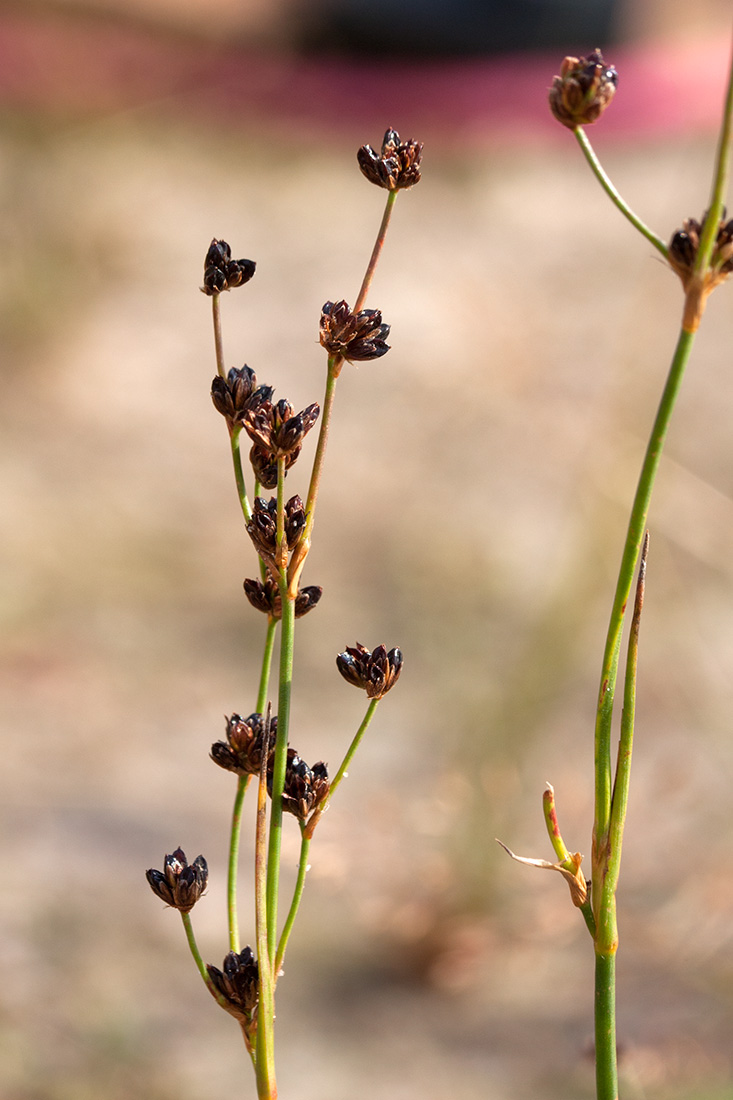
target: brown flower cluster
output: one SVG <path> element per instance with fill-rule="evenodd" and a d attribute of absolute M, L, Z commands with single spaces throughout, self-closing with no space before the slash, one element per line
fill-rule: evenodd
<path fill-rule="evenodd" d="M 340 674 L 350 683 L 366 691 L 369 699 L 380 699 L 393 687 L 400 675 L 403 662 L 401 651 L 397 647 L 387 652 L 385 645 L 378 645 L 372 653 L 358 642 L 355 647 L 349 647 L 343 652 L 337 655 L 336 661 Z"/>
<path fill-rule="evenodd" d="M 421 175 L 420 168 L 423 144 L 412 140 L 401 141 L 399 133 L 391 128 L 387 128 L 379 154 L 368 143 L 358 149 L 357 156 L 359 166 L 364 176 L 375 185 L 392 191 L 412 187 L 420 181 Z"/>
<path fill-rule="evenodd" d="M 348 361 L 369 361 L 383 356 L 389 349 L 386 339 L 389 334 L 390 326 L 382 322 L 382 311 L 367 309 L 355 313 L 351 312 L 347 302 L 342 300 L 335 303 L 328 301 L 323 305 L 319 328 L 319 340 L 330 356 L 339 356 Z"/>
<path fill-rule="evenodd" d="M 165 855 L 163 872 L 153 869 L 147 870 L 146 877 L 154 893 L 168 905 L 188 914 L 205 890 L 208 878 L 208 870 L 206 860 L 200 854 L 190 866 L 180 846 L 170 855 Z"/>
<path fill-rule="evenodd" d="M 221 767 L 239 775 L 259 775 L 264 751 L 269 754 L 274 748 L 277 730 L 277 717 L 271 717 L 269 735 L 265 750 L 265 732 L 266 720 L 262 714 L 254 713 L 245 718 L 234 712 L 226 721 L 226 741 L 218 741 L 211 745 L 210 757 Z"/>
<path fill-rule="evenodd" d="M 670 265 L 679 277 L 686 288 L 693 273 L 698 251 L 703 227 L 707 214 L 700 221 L 690 217 L 684 221 L 682 227 L 675 232 L 670 240 L 668 257 Z M 733 220 L 725 221 L 726 213 L 724 209 L 722 219 L 719 224 L 706 283 L 706 290 L 710 291 L 726 279 L 733 269 Z"/>
<path fill-rule="evenodd" d="M 284 538 L 282 546 L 277 546 L 277 500 L 273 497 L 268 500 L 260 497 L 255 499 L 251 518 L 246 528 L 257 552 L 265 563 L 276 575 L 286 562 L 288 553 L 295 547 L 305 526 L 306 518 L 303 502 L 299 496 L 295 495 L 286 502 L 284 520 Z"/>
<path fill-rule="evenodd" d="M 315 424 L 320 412 L 320 406 L 314 402 L 296 415 L 293 407 L 287 400 L 283 399 L 274 404 L 268 398 L 249 405 L 243 412 L 243 425 L 253 444 L 249 457 L 256 477 L 264 488 L 271 489 L 277 485 L 277 459 L 284 459 L 286 471 L 292 466 L 301 452 L 303 439 Z"/>
<path fill-rule="evenodd" d="M 255 262 L 247 259 L 232 260 L 231 249 L 228 243 L 222 240 L 213 239 L 207 252 L 204 263 L 204 284 L 201 288 L 204 293 L 211 296 L 242 285 L 250 280 L 254 275 L 256 266 Z"/>
<path fill-rule="evenodd" d="M 323 806 L 329 792 L 328 772 L 325 763 L 318 761 L 311 769 L 293 749 L 288 748 L 284 789 L 282 799 L 283 810 L 292 814 L 304 823 L 311 812 Z M 272 788 L 274 764 L 274 752 L 268 760 L 267 777 L 268 792 L 272 795 Z"/>
<path fill-rule="evenodd" d="M 564 58 L 559 76 L 555 76 L 549 94 L 550 109 L 557 120 L 570 129 L 595 122 L 609 105 L 615 93 L 618 81 L 618 75 L 615 69 L 605 63 L 600 50 L 595 50 L 586 56 L 578 58 L 569 56 Z"/>
<path fill-rule="evenodd" d="M 259 977 L 258 964 L 250 947 L 248 945 L 241 953 L 229 952 L 225 958 L 221 970 L 209 964 L 206 968 L 215 989 L 227 1001 L 227 1010 L 236 1018 L 246 1025 L 251 1023 L 259 998 Z M 247 1037 L 250 1042 L 255 1031 L 247 1028 Z"/>
<path fill-rule="evenodd" d="M 263 582 L 255 579 L 244 579 L 244 591 L 251 605 L 275 619 L 280 619 L 282 615 L 282 601 L 277 583 L 268 575 Z M 298 590 L 294 610 L 296 619 L 302 617 L 315 607 L 322 595 L 323 590 L 321 586 L 310 585 Z"/>
<path fill-rule="evenodd" d="M 255 372 L 245 364 L 242 368 L 231 368 L 228 373 L 226 379 L 218 375 L 212 380 L 211 395 L 215 408 L 226 418 L 230 425 L 241 423 L 246 412 L 271 401 L 274 392 L 273 388 L 265 385 L 258 386 Z"/>

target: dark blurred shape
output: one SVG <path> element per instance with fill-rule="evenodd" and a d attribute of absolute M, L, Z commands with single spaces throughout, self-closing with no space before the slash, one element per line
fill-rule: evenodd
<path fill-rule="evenodd" d="M 582 50 L 600 44 L 604 46 L 617 40 L 617 0 L 454 0 L 449 4 L 442 0 L 314 0 L 302 6 L 298 16 L 302 28 L 300 44 L 306 50 L 321 53 L 340 53 L 381 57 L 428 57 L 473 56 L 534 49 Z"/>

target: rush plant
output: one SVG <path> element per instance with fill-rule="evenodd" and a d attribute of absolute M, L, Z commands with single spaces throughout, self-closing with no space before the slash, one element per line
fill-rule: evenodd
<path fill-rule="evenodd" d="M 362 175 L 386 192 L 386 204 L 374 247 L 353 309 L 344 300 L 325 303 L 320 314 L 319 338 L 326 355 L 326 386 L 322 409 L 314 402 L 298 413 L 286 399 L 275 400 L 273 387 L 260 383 L 250 366 L 227 368 L 222 339 L 221 294 L 246 284 L 256 274 L 253 260 L 235 260 L 226 241 L 214 239 L 206 252 L 202 291 L 211 299 L 217 373 L 211 385 L 211 400 L 226 424 L 240 509 L 254 551 L 257 576 L 244 580 L 244 592 L 252 608 L 265 617 L 260 683 L 251 693 L 253 709 L 247 718 L 233 712 L 226 720 L 225 738 L 211 745 L 211 760 L 236 778 L 230 833 L 227 890 L 228 951 L 221 967 L 205 964 L 194 937 L 191 911 L 206 889 L 208 872 L 203 855 L 189 863 L 180 847 L 165 857 L 163 871 L 149 869 L 146 876 L 154 893 L 169 906 L 179 910 L 193 959 L 213 999 L 238 1022 L 253 1067 L 259 1100 L 273 1100 L 277 1095 L 274 1050 L 275 993 L 304 889 L 310 848 L 316 829 L 343 779 L 378 705 L 400 676 L 403 658 L 399 648 L 349 646 L 335 658 L 342 678 L 367 694 L 366 712 L 332 778 L 321 761 L 310 767 L 289 743 L 296 620 L 317 607 L 322 588 L 300 584 L 312 542 L 317 504 L 338 379 L 346 363 L 375 361 L 387 353 L 389 329 L 378 309 L 364 308 L 398 194 L 419 182 L 422 144 L 404 140 L 390 127 L 378 152 L 366 144 L 357 153 Z M 245 793 L 254 787 L 255 907 L 250 919 L 254 947 L 241 945 L 237 882 L 240 863 L 239 852 Z M 283 921 L 279 904 L 281 842 L 285 816 L 295 819 L 300 835 L 299 874 Z M 304 440 L 321 420 L 305 502 L 299 495 L 286 496 L 285 480 L 302 453 Z M 271 671 L 277 641 L 279 646 L 276 698 L 270 693 Z M 247 475 L 240 445 L 250 442 Z"/>
<path fill-rule="evenodd" d="M 645 225 L 619 194 L 602 167 L 583 128 L 599 119 L 614 97 L 619 76 L 597 50 L 585 57 L 566 57 L 550 91 L 550 107 L 555 118 L 572 132 L 598 181 L 622 214 L 656 249 L 680 279 L 683 298 L 682 319 L 674 353 L 644 455 L 629 519 L 603 656 L 595 725 L 595 810 L 592 839 L 590 881 L 581 871 L 582 856 L 567 849 L 558 824 L 553 789 L 549 784 L 542 797 L 545 820 L 557 863 L 513 856 L 521 862 L 560 872 L 569 883 L 572 901 L 580 910 L 593 942 L 595 957 L 595 1040 L 597 1100 L 616 1100 L 618 1094 L 615 987 L 616 954 L 619 942 L 616 913 L 616 897 L 629 792 L 635 716 L 637 654 L 649 539 L 647 528 L 651 498 L 669 425 L 709 294 L 733 272 L 733 220 L 726 220 L 724 201 L 729 175 L 733 89 L 733 67 L 729 76 L 708 208 L 701 218 L 687 217 L 667 242 Z M 624 621 L 632 607 L 625 666 L 620 720 L 614 724 Z M 636 574 L 636 595 L 631 599 Z"/>

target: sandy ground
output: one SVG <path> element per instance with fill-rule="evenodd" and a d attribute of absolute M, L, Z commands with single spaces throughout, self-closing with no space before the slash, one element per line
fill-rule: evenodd
<path fill-rule="evenodd" d="M 307 894 L 278 995 L 280 1095 L 293 1100 L 582 1098 L 591 1094 L 591 944 L 561 882 L 511 864 L 493 842 L 497 835 L 523 854 L 550 857 L 539 805 L 544 781 L 554 782 L 567 843 L 588 853 L 592 812 L 592 724 L 600 656 L 630 496 L 676 333 L 681 301 L 675 279 L 602 197 L 568 136 L 568 145 L 428 149 L 423 184 L 401 198 L 371 299 L 393 326 L 389 356 L 343 372 L 307 583 L 324 584 L 322 605 L 298 627 L 293 742 L 306 758 L 336 765 L 362 714 L 362 700 L 337 677 L 333 656 L 348 643 L 401 645 L 407 663 L 314 843 Z M 299 135 L 186 123 L 150 108 L 90 122 L 6 116 L 0 127 L 3 212 L 2 338 L 2 806 L 6 887 L 0 898 L 2 960 L 0 1094 L 8 1100 L 188 1100 L 255 1095 L 236 1028 L 213 1007 L 188 957 L 178 919 L 151 896 L 142 874 L 177 845 L 209 859 L 212 886 L 193 916 L 204 957 L 219 964 L 226 950 L 223 889 L 232 782 L 206 758 L 228 712 L 252 710 L 263 624 L 242 598 L 241 580 L 255 571 L 233 490 L 224 426 L 207 397 L 214 366 L 208 301 L 198 291 L 203 253 L 214 234 L 259 263 L 255 281 L 223 302 L 227 362 L 248 364 L 298 407 L 321 398 L 325 368 L 315 329 L 323 301 L 355 295 L 381 212 L 381 197 L 355 170 L 354 148 L 381 133 L 341 134 L 319 148 Z M 733 641 L 733 500 L 730 288 L 713 298 L 674 423 L 653 507 L 650 571 L 642 642 L 637 751 L 620 898 L 619 1027 L 628 1100 L 720 1100 L 731 1095 L 733 984 L 730 786 Z M 662 236 L 706 205 L 713 136 L 607 147 L 596 141 L 617 184 Z M 247 844 L 241 905 L 244 940 L 253 937 Z M 304 493 L 309 448 L 288 483 Z M 289 872 L 297 857 L 293 827 L 285 851 Z"/>

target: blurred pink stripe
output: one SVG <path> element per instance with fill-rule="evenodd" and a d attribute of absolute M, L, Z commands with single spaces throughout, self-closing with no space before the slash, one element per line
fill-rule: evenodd
<path fill-rule="evenodd" d="M 0 15 L 0 102 L 5 107 L 64 115 L 99 115 L 151 105 L 175 114 L 207 118 L 219 116 L 248 125 L 270 125 L 331 134 L 395 124 L 401 131 L 448 145 L 457 136 L 480 144 L 491 138 L 562 137 L 561 129 L 549 118 L 545 95 L 561 58 L 539 55 L 438 62 L 358 61 L 256 53 L 182 39 L 127 25 L 22 16 L 16 13 Z M 607 58 L 620 72 L 619 89 L 613 106 L 602 122 L 604 133 L 640 137 L 714 129 L 723 99 L 729 47 L 724 39 L 654 47 L 630 47 L 607 51 Z"/>

